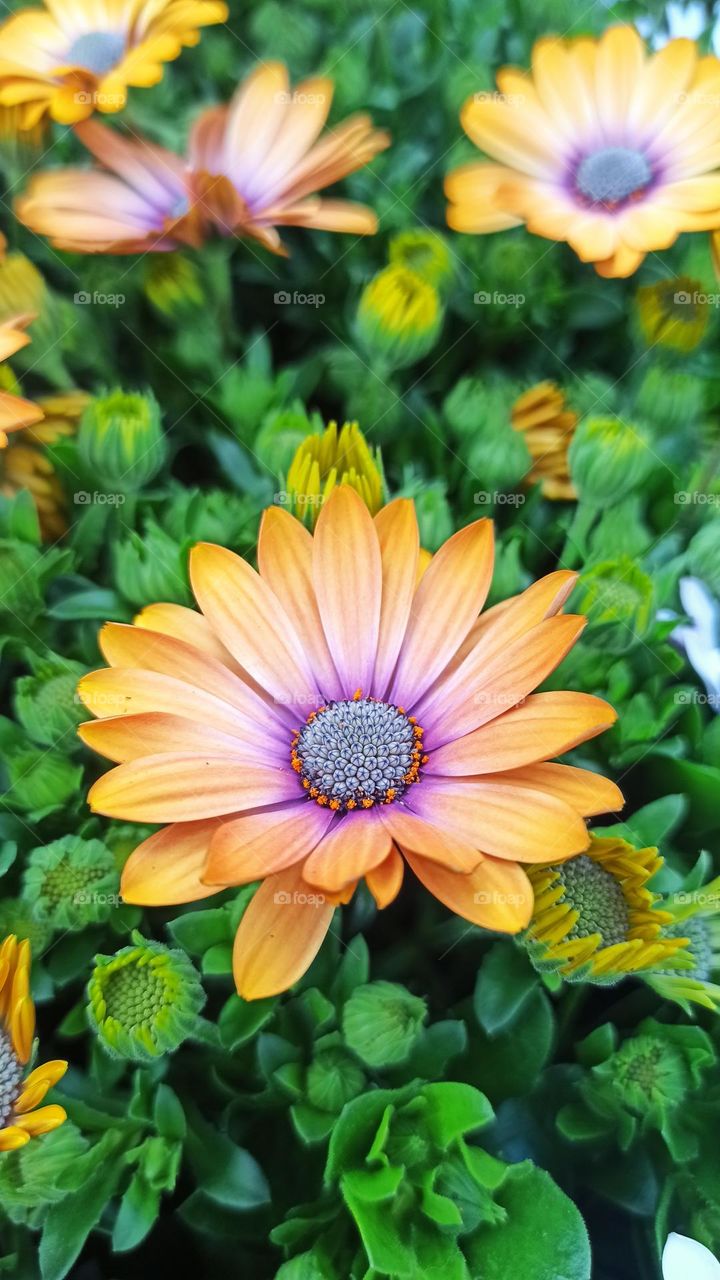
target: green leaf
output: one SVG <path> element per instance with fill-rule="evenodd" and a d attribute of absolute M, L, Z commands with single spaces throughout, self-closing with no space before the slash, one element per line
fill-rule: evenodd
<path fill-rule="evenodd" d="M 167 927 L 174 941 L 192 956 L 200 956 L 209 949 L 219 944 L 232 944 L 232 937 L 227 911 L 222 907 L 187 912 L 169 922 Z"/>
<path fill-rule="evenodd" d="M 425 1000 L 412 995 L 405 987 L 398 984 L 381 981 L 356 987 L 344 1007 L 342 1021 L 343 1032 L 346 1044 L 370 1067 L 383 1067 L 403 1062 L 408 1058 L 427 1013 Z"/>
<path fill-rule="evenodd" d="M 160 1192 L 149 1185 L 139 1170 L 132 1179 L 122 1199 L 112 1235 L 112 1247 L 115 1252 L 125 1252 L 137 1247 L 149 1233 L 157 1219 L 160 1207 Z"/>
<path fill-rule="evenodd" d="M 421 1093 L 426 1105 L 423 1117 L 423 1122 L 433 1142 L 444 1151 L 458 1137 L 487 1126 L 493 1119 L 493 1109 L 487 1097 L 471 1085 L 453 1082 L 428 1084 L 424 1086 Z"/>
<path fill-rule="evenodd" d="M 527 1161 L 509 1168 L 507 1176 L 496 1196 L 508 1214 L 504 1225 L 480 1226 L 467 1242 L 466 1251 L 474 1280 L 555 1280 L 590 1280 L 591 1272 L 590 1246 L 585 1225 L 577 1208 L 547 1173 Z"/>
<path fill-rule="evenodd" d="M 198 1189 L 222 1206 L 237 1210 L 253 1209 L 270 1201 L 270 1192 L 266 1179 L 257 1161 L 245 1150 L 237 1146 L 224 1134 L 214 1129 L 195 1114 L 190 1121 L 185 1149 L 197 1179 Z"/>
<path fill-rule="evenodd" d="M 538 978 L 524 951 L 512 942 L 498 942 L 490 949 L 478 973 L 474 996 L 475 1014 L 482 1029 L 491 1037 L 504 1029 L 521 1014 L 523 1007 L 538 984 Z"/>
<path fill-rule="evenodd" d="M 276 997 L 252 1001 L 247 1001 L 234 994 L 228 1000 L 221 1011 L 218 1020 L 218 1026 L 222 1044 L 231 1053 L 257 1035 L 261 1028 L 269 1022 L 273 1015 L 278 1002 Z"/>
<path fill-rule="evenodd" d="M 46 1219 L 39 1251 L 40 1268 L 43 1280 L 63 1280 L 78 1257 L 92 1228 L 97 1224 L 108 1202 L 114 1194 L 123 1171 L 123 1165 L 118 1156 L 122 1142 L 121 1136 L 109 1130 L 91 1152 L 94 1157 L 89 1175 L 78 1189 L 50 1208 Z"/>

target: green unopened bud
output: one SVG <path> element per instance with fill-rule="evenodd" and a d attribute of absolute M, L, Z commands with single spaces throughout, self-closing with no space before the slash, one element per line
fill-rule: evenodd
<path fill-rule="evenodd" d="M 427 1014 L 426 1002 L 421 998 L 414 996 L 404 987 L 394 983 L 379 981 L 356 988 L 344 1007 L 342 1023 L 345 1042 L 369 1067 L 382 1067 L 406 1061 Z"/>
<path fill-rule="evenodd" d="M 365 1074 L 350 1054 L 340 1046 L 332 1046 L 318 1052 L 307 1072 L 306 1085 L 308 1101 L 319 1109 L 331 1112 L 339 1112 L 346 1103 L 362 1092 L 365 1086 Z"/>
<path fill-rule="evenodd" d="M 618 418 L 591 417 L 583 420 L 578 426 L 569 449 L 569 461 L 572 480 L 582 500 L 598 506 L 617 501 L 641 485 L 652 471 L 656 460 L 642 432 Z"/>
<path fill-rule="evenodd" d="M 58 657 L 34 660 L 34 673 L 17 679 L 14 691 L 14 709 L 17 718 L 32 741 L 45 745 L 55 745 L 63 741 L 67 744 L 79 723 L 86 718 L 86 712 L 77 696 L 77 682 L 86 670 L 81 664 Z"/>
<path fill-rule="evenodd" d="M 449 281 L 453 273 L 453 262 L 446 240 L 440 235 L 434 232 L 419 228 L 397 234 L 390 240 L 388 253 L 391 264 L 405 267 L 415 272 L 437 288 Z"/>
<path fill-rule="evenodd" d="M 236 546 L 244 542 L 251 543 L 257 533 L 258 504 L 249 497 L 219 489 L 202 491 L 181 486 L 164 502 L 161 517 L 163 529 L 179 543 L 186 539 L 192 542 L 201 541 L 216 543 L 226 546 Z"/>
<path fill-rule="evenodd" d="M 438 338 L 442 322 L 442 309 L 439 296 L 434 286 L 416 272 L 399 265 L 391 265 L 376 275 L 364 289 L 360 299 L 357 315 L 357 327 L 358 335 L 369 357 L 388 370 L 398 369 L 416 362 L 429 352 Z"/>
<path fill-rule="evenodd" d="M 307 415 L 302 403 L 296 402 L 293 406 L 272 411 L 265 418 L 253 446 L 254 453 L 267 468 L 276 475 L 284 474 L 291 465 L 293 457 L 304 441 L 323 429 L 323 420 L 318 414 Z"/>
<path fill-rule="evenodd" d="M 113 1056 L 142 1061 L 149 1061 L 174 1050 L 196 1030 L 198 1015 L 206 999 L 198 974 L 184 952 L 173 950 L 160 943 L 145 940 L 135 932 L 134 945 L 123 948 L 113 956 L 99 955 L 88 988 L 90 1021 L 103 1047 Z"/>
<path fill-rule="evenodd" d="M 705 409 L 707 390 L 702 379 L 675 369 L 654 364 L 645 372 L 637 392 L 634 408 L 640 417 L 671 428 L 683 426 L 687 427 L 698 419 Z"/>
<path fill-rule="evenodd" d="M 590 619 L 591 638 L 613 652 L 622 652 L 644 636 L 653 617 L 653 580 L 639 568 L 635 560 L 628 556 L 621 556 L 615 559 L 604 561 L 583 573 L 577 587 L 576 608 Z"/>
<path fill-rule="evenodd" d="M 109 489 L 123 493 L 136 491 L 149 482 L 158 472 L 165 461 L 166 451 L 159 405 L 152 394 L 129 393 L 118 389 L 92 400 L 83 413 L 78 434 L 78 448 L 81 460 L 92 476 L 97 476 L 99 483 Z"/>
<path fill-rule="evenodd" d="M 33 958 L 37 960 L 49 945 L 54 934 L 54 930 L 50 922 L 37 919 L 33 913 L 32 907 L 25 898 L 13 897 L 3 897 L 0 901 L 0 936 L 5 937 L 11 934 L 15 935 L 19 941 L 29 941 Z"/>
<path fill-rule="evenodd" d="M 58 809 L 77 795 L 82 780 L 82 767 L 74 765 L 69 759 L 58 752 L 30 748 L 10 751 L 4 760 L 10 783 L 4 802 L 11 808 L 30 813 L 45 813 Z"/>
<path fill-rule="evenodd" d="M 119 904 L 119 876 L 112 853 L 100 840 L 84 840 L 72 834 L 32 851 L 29 857 L 24 878 L 24 894 L 38 919 L 60 929 L 74 931 L 108 919 L 113 908 Z"/>
<path fill-rule="evenodd" d="M 204 306 L 205 298 L 198 268 L 190 258 L 180 253 L 150 254 L 145 268 L 143 287 L 146 297 L 159 312 L 170 319 L 185 319 Z"/>
<path fill-rule="evenodd" d="M 141 606 L 153 601 L 162 600 L 186 604 L 190 602 L 185 550 L 157 525 L 148 520 L 143 536 L 133 532 L 127 540 L 114 543 L 112 550 L 114 580 L 118 590 L 132 604 Z"/>
<path fill-rule="evenodd" d="M 695 534 L 688 547 L 687 562 L 690 573 L 705 582 L 715 596 L 720 596 L 720 518 L 716 517 L 710 521 Z"/>

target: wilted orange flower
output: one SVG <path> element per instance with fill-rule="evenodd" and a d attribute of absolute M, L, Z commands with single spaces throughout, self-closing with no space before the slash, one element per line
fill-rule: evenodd
<path fill-rule="evenodd" d="M 16 205 L 18 216 L 34 231 L 50 237 L 55 246 L 79 252 L 129 253 L 202 244 L 212 233 L 253 238 L 275 253 L 285 253 L 277 227 L 292 225 L 364 235 L 376 231 L 376 215 L 367 207 L 314 194 L 364 165 L 389 144 L 388 134 L 374 129 L 368 116 L 356 115 L 320 137 L 332 102 L 333 84 L 326 78 L 311 79 L 291 91 L 286 68 L 278 62 L 260 65 L 238 89 L 230 105 L 203 111 L 192 131 L 186 159 L 143 140 L 128 140 L 91 120 L 76 128 L 81 140 L 109 172 L 62 169 L 37 175 Z"/>
<path fill-rule="evenodd" d="M 669 248 L 680 233 L 720 227 L 720 60 L 702 55 L 691 39 L 673 39 L 657 52 L 649 54 L 633 26 L 615 26 L 598 39 L 545 37 L 533 46 L 531 74 L 509 67 L 497 73 L 498 93 L 478 93 L 462 108 L 461 123 L 472 141 L 491 158 L 491 162 L 470 163 L 451 173 L 446 180 L 449 225 L 458 231 L 486 233 L 525 224 L 530 232 L 549 239 L 568 242 L 583 262 L 592 262 L 600 276 L 631 276 L 648 252 Z"/>
<path fill-rule="evenodd" d="M 85 743 L 118 764 L 90 789 L 93 811 L 138 822 L 170 823 L 136 848 L 125 867 L 121 890 L 126 901 L 150 906 L 202 899 L 222 887 L 263 880 L 240 924 L 233 958 L 237 988 L 248 999 L 283 991 L 307 969 L 328 930 L 336 903 L 347 900 L 363 877 L 380 908 L 399 893 L 406 862 L 434 896 L 466 919 L 491 929 L 515 933 L 529 923 L 533 897 L 522 863 L 564 860 L 590 843 L 584 817 L 620 807 L 619 788 L 596 773 L 547 761 L 608 727 L 616 717 L 607 703 L 583 693 L 530 693 L 555 668 L 581 633 L 585 618 L 558 615 L 576 579 L 572 572 L 558 571 L 479 618 L 494 567 L 492 523 L 483 519 L 454 534 L 435 554 L 416 587 L 419 541 L 414 505 L 399 498 L 372 516 L 355 491 L 344 485 L 332 491 L 319 516 L 314 535 L 278 506 L 265 511 L 259 535 L 259 571 L 219 545 L 199 544 L 191 554 L 191 580 L 202 614 L 171 604 L 150 605 L 132 625 L 106 624 L 99 639 L 109 666 L 81 679 L 79 695 L 99 720 L 80 726 Z"/>
<path fill-rule="evenodd" d="M 39 1106 L 49 1089 L 66 1073 L 67 1062 L 60 1060 L 47 1062 L 25 1076 L 25 1069 L 31 1056 L 35 1027 L 35 1013 L 29 985 L 30 965 L 30 943 L 25 941 L 19 943 L 14 935 L 8 935 L 0 946 L 0 1152 L 16 1149 L 24 1145 L 33 1137 L 39 1136 L 59 1126 L 67 1118 L 64 1109 L 56 1105 Z"/>
<path fill-rule="evenodd" d="M 183 47 L 198 44 L 200 27 L 227 19 L 227 6 L 219 0 L 46 0 L 46 8 L 25 8 L 11 15 L 0 29 L 0 106 L 22 108 L 21 129 L 30 130 L 47 114 L 62 124 L 74 124 L 95 112 L 114 113 L 125 107 L 128 86 L 148 87 L 161 81 L 163 64 L 179 56 Z"/>

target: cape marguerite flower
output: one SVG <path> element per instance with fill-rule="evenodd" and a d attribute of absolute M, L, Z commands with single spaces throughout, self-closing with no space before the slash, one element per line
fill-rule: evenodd
<path fill-rule="evenodd" d="M 9 391 L 0 389 L 0 450 L 8 444 L 8 433 L 33 425 L 43 418 L 43 411 L 36 405 Z M 32 316 L 19 316 L 0 324 L 0 363 L 9 358 L 30 342 L 30 338 L 24 331 L 33 318 Z"/>
<path fill-rule="evenodd" d="M 531 74 L 509 67 L 497 73 L 498 93 L 476 94 L 464 107 L 460 119 L 471 140 L 491 157 L 493 162 L 468 164 L 447 176 L 448 225 L 462 232 L 493 232 L 525 223 L 530 232 L 549 239 L 568 242 L 583 261 L 592 262 L 601 276 L 631 276 L 647 253 L 668 248 L 680 233 L 720 227 L 720 61 L 713 56 L 701 57 L 694 41 L 678 38 L 651 55 L 632 26 L 611 27 L 599 40 L 544 38 L 534 45 Z"/>
<path fill-rule="evenodd" d="M 30 946 L 27 940 L 19 943 L 14 935 L 9 935 L 0 946 L 0 1152 L 16 1149 L 24 1145 L 33 1137 L 46 1133 L 62 1124 L 66 1117 L 65 1109 L 56 1105 L 39 1106 L 50 1088 L 63 1076 L 67 1068 L 67 1062 L 60 1060 L 50 1061 L 25 1074 L 32 1052 L 35 1027 L 35 1012 L 29 986 Z"/>
<path fill-rule="evenodd" d="M 34 231 L 50 237 L 55 246 L 78 252 L 128 253 L 200 244 L 211 234 L 252 237 L 274 252 L 285 253 L 277 227 L 290 225 L 367 235 L 376 231 L 377 220 L 370 208 L 347 201 L 321 199 L 316 193 L 364 165 L 389 144 L 388 134 L 374 129 L 367 115 L 355 115 L 320 137 L 332 102 L 333 84 L 326 78 L 311 79 L 291 91 L 286 68 L 278 62 L 261 64 L 238 89 L 230 104 L 203 111 L 192 129 L 187 158 L 182 158 L 144 140 L 127 140 L 94 121 L 87 121 L 75 131 L 108 172 L 62 169 L 37 175 L 17 203 L 18 216 Z"/>
<path fill-rule="evenodd" d="M 178 57 L 183 47 L 198 44 L 200 27 L 226 21 L 228 6 L 218 0 L 46 0 L 46 7 L 23 9 L 9 17 L 0 29 L 0 105 L 22 109 L 21 128 L 30 130 L 47 114 L 60 123 L 73 124 L 90 116 L 96 109 L 107 114 L 119 111 L 125 106 L 127 86 L 149 87 L 161 81 L 163 63 Z"/>
<path fill-rule="evenodd" d="M 623 802 L 618 787 L 596 773 L 546 761 L 610 726 L 615 712 L 602 701 L 582 693 L 530 693 L 555 668 L 582 632 L 584 617 L 558 615 L 576 576 L 561 570 L 478 618 L 493 576 L 492 523 L 482 519 L 459 531 L 438 550 L 416 588 L 419 531 L 412 502 L 398 498 L 373 517 L 353 489 L 342 484 L 329 495 L 313 535 L 284 509 L 266 510 L 259 534 L 259 574 L 242 558 L 219 546 L 199 543 L 191 554 L 191 580 L 202 614 L 167 603 L 149 606 L 132 625 L 106 624 L 100 645 L 110 667 L 82 678 L 79 695 L 100 720 L 80 726 L 84 742 L 119 764 L 92 786 L 88 801 L 95 812 L 139 822 L 172 824 L 143 842 L 126 863 L 121 890 L 126 901 L 149 906 L 201 899 L 222 887 L 263 880 L 240 924 L 233 958 L 237 988 L 248 999 L 280 992 L 302 975 L 321 945 L 337 902 L 347 900 L 363 877 L 381 908 L 397 897 L 406 861 L 427 889 L 459 915 L 489 929 L 515 933 L 529 922 L 533 892 L 521 862 L 570 858 L 588 846 L 585 816 L 617 809 Z"/>
<path fill-rule="evenodd" d="M 696 1240 L 673 1232 L 668 1237 L 662 1256 L 663 1280 L 720 1280 L 720 1263 L 710 1251 Z"/>

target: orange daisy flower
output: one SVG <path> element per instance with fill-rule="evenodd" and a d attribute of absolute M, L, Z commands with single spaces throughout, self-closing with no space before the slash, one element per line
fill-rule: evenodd
<path fill-rule="evenodd" d="M 19 943 L 14 935 L 8 935 L 0 946 L 0 1152 L 16 1149 L 26 1144 L 30 1139 L 55 1129 L 67 1118 L 63 1107 L 55 1105 L 39 1106 L 49 1089 L 61 1079 L 67 1068 L 67 1062 L 59 1060 L 46 1063 L 24 1076 L 31 1055 L 35 1028 L 35 1013 L 29 985 L 30 965 L 30 944 L 26 941 Z"/>
<path fill-rule="evenodd" d="M 0 29 L 0 105 L 21 109 L 21 129 L 30 130 L 48 115 L 62 124 L 74 124 L 95 112 L 116 113 L 125 106 L 128 86 L 149 87 L 161 81 L 163 64 L 178 57 L 183 47 L 198 44 L 200 27 L 225 21 L 228 15 L 227 5 L 219 0 L 46 0 L 45 8 L 25 8 L 10 16 Z"/>
<path fill-rule="evenodd" d="M 619 26 L 608 29 L 599 40 L 584 37 L 567 42 L 550 36 L 534 44 L 531 74 L 509 67 L 497 73 L 498 93 L 476 94 L 464 107 L 460 118 L 468 137 L 494 161 L 468 164 L 451 173 L 446 180 L 449 225 L 461 232 L 485 233 L 525 224 L 531 233 L 553 240 L 566 241 L 583 261 L 593 263 L 600 276 L 631 276 L 648 252 L 669 248 L 680 233 L 720 227 L 720 60 L 701 56 L 694 41 L 676 38 L 651 55 L 633 26 Z"/>
<path fill-rule="evenodd" d="M 248 1000 L 283 991 L 303 974 L 321 945 L 337 903 L 347 900 L 363 877 L 380 908 L 399 893 L 406 863 L 434 896 L 472 923 L 512 934 L 529 923 L 534 895 L 521 863 L 563 861 L 588 847 L 587 816 L 617 809 L 623 802 L 617 786 L 595 773 L 547 761 L 605 729 L 616 717 L 607 703 L 583 693 L 530 693 L 554 669 L 580 635 L 586 619 L 559 615 L 576 575 L 560 570 L 479 618 L 494 569 L 492 523 L 483 519 L 455 533 L 434 556 L 416 586 L 419 542 L 414 505 L 398 498 L 373 517 L 352 487 L 338 486 L 323 506 L 313 535 L 288 512 L 274 506 L 264 513 L 259 536 L 258 571 L 223 547 L 200 543 L 191 553 L 191 580 L 201 614 L 172 604 L 151 605 L 130 625 L 108 623 L 99 640 L 109 667 L 82 678 L 79 695 L 98 719 L 79 728 L 84 742 L 118 764 L 95 783 L 88 796 L 92 811 L 133 821 L 171 824 L 138 846 L 125 866 L 121 890 L 126 901 L 147 906 L 202 899 L 222 887 L 263 880 L 238 929 L 234 958 L 237 989 Z"/>
<path fill-rule="evenodd" d="M 253 238 L 275 253 L 285 253 L 278 228 L 286 225 L 370 235 L 378 228 L 375 214 L 367 207 L 346 201 L 322 199 L 316 193 L 364 165 L 390 144 L 388 134 L 374 129 L 368 116 L 355 115 L 320 138 L 332 101 L 333 85 L 326 77 L 305 81 L 292 92 L 286 68 L 280 63 L 261 64 L 238 89 L 230 105 L 203 111 L 192 130 L 187 158 L 181 158 L 147 141 L 126 139 L 91 120 L 75 131 L 108 172 L 64 169 L 38 174 L 15 205 L 19 218 L 35 232 L 48 236 L 56 247 L 78 252 L 131 253 L 201 244 L 212 234 Z"/>
<path fill-rule="evenodd" d="M 43 418 L 43 411 L 36 405 L 11 392 L 0 389 L 0 450 L 8 444 L 8 433 L 33 425 Z M 35 318 L 30 315 L 19 316 L 0 324 L 0 363 L 31 342 L 24 330 Z"/>

